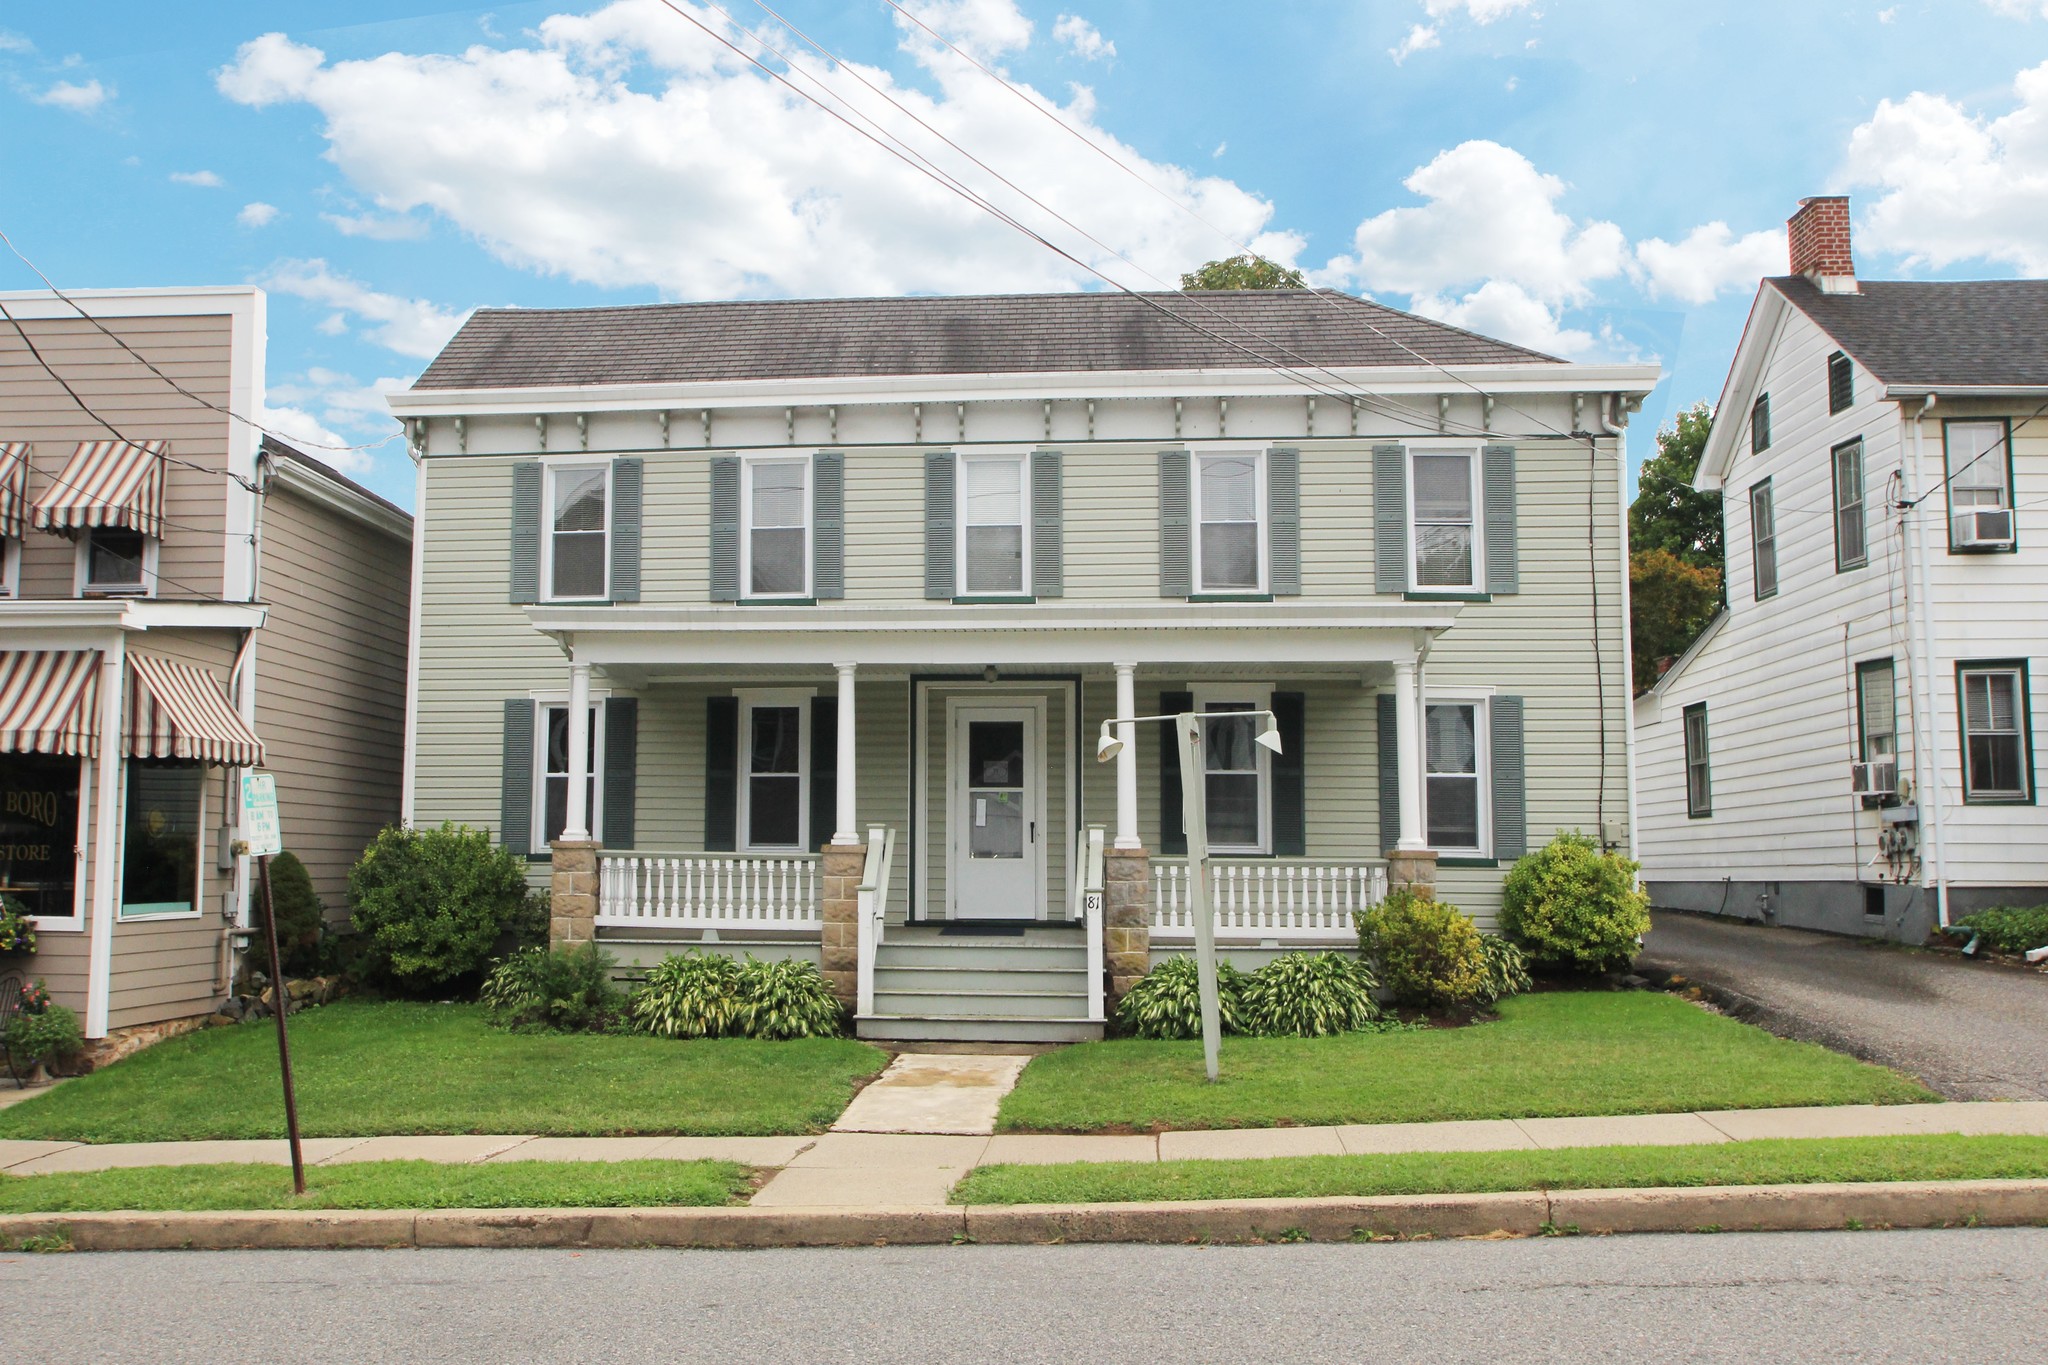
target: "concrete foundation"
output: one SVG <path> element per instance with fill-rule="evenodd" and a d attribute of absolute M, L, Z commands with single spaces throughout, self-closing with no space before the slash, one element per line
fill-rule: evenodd
<path fill-rule="evenodd" d="M 1937 925 L 1934 889 L 1855 881 L 1779 881 L 1730 879 L 1721 881 L 1647 880 L 1652 906 L 1817 931 L 1911 943 L 1922 943 Z M 1949 892 L 1950 920 L 1996 905 L 2027 906 L 2048 903 L 2048 885 L 2000 887 L 1951 887 Z"/>

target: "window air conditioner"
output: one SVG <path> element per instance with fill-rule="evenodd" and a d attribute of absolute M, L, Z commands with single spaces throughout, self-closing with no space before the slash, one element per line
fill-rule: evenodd
<path fill-rule="evenodd" d="M 2011 509 L 1978 509 L 1955 513 L 1953 520 L 1953 536 L 1957 548 L 1987 548 L 2010 547 L 2014 542 L 2014 515 Z"/>
<path fill-rule="evenodd" d="M 1878 797 L 1894 795 L 1896 788 L 1897 767 L 1895 759 L 1871 762 L 1853 762 L 1851 766 L 1852 794 L 1863 797 Z"/>

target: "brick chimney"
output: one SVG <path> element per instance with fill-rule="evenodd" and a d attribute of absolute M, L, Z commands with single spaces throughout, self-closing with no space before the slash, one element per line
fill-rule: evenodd
<path fill-rule="evenodd" d="M 1787 222 L 1791 272 L 1805 277 L 1826 293 L 1858 293 L 1852 253 L 1849 201 L 1846 196 L 1802 198 L 1798 212 Z"/>

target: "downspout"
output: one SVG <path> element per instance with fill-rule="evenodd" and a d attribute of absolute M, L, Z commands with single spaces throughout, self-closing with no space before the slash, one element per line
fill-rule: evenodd
<path fill-rule="evenodd" d="M 1633 652 L 1628 501 L 1625 495 L 1627 460 L 1625 439 L 1628 411 L 1620 394 L 1608 396 L 1620 421 L 1609 419 L 1609 402 L 1603 402 L 1601 416 L 1603 431 L 1616 440 L 1619 574 L 1621 610 L 1621 664 L 1625 681 L 1621 693 L 1623 698 L 1626 810 L 1628 854 L 1631 861 L 1640 862 L 1637 813 L 1637 745 L 1633 716 Z"/>
<path fill-rule="evenodd" d="M 1932 554 L 1925 519 L 1918 504 L 1928 495 L 1924 478 L 1923 422 L 1939 397 L 1930 392 L 1911 420 L 1912 482 L 1916 497 L 1907 510 L 1913 521 L 1915 591 L 1909 600 L 1909 609 L 1917 606 L 1917 657 L 1909 674 L 1919 678 L 1916 706 L 1916 795 L 1922 826 L 1931 836 L 1933 859 L 1931 878 L 1936 894 L 1937 927 L 1945 929 L 1950 922 L 1943 808 L 1940 791 L 1942 767 L 1938 751 L 1933 700 L 1934 639 L 1931 618 L 1929 562 Z"/>
<path fill-rule="evenodd" d="M 416 486 L 412 528 L 409 613 L 406 670 L 406 693 L 403 736 L 400 824 L 408 829 L 415 825 L 420 691 L 420 645 L 423 606 L 424 538 L 427 486 L 424 436 L 420 437 L 416 446 L 409 432 L 406 448 L 416 467 Z"/>

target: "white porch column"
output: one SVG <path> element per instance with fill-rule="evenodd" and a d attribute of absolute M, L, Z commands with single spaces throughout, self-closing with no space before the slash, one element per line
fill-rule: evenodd
<path fill-rule="evenodd" d="M 1397 764 L 1399 795 L 1399 850 L 1418 850 L 1426 849 L 1423 820 L 1422 731 L 1419 708 L 1418 665 L 1411 660 L 1394 663 L 1395 705 L 1397 728 Z"/>
<path fill-rule="evenodd" d="M 857 746 L 855 688 L 856 664 L 837 662 L 834 666 L 838 676 L 837 700 L 835 826 L 831 842 L 840 845 L 858 845 L 862 840 L 856 824 L 856 756 Z"/>
<path fill-rule="evenodd" d="M 559 839 L 565 842 L 590 841 L 589 820 L 589 695 L 591 667 L 587 662 L 571 661 L 567 724 L 568 768 L 565 825 Z"/>
<path fill-rule="evenodd" d="M 1116 728 L 1122 747 L 1116 757 L 1116 786 L 1117 802 L 1114 847 L 1118 849 L 1137 849 L 1142 847 L 1138 832 L 1138 763 L 1135 745 L 1135 725 L 1127 721 Z M 1135 663 L 1114 663 L 1116 675 L 1116 716 L 1129 717 L 1135 714 Z"/>
<path fill-rule="evenodd" d="M 118 641 L 101 652 L 99 687 L 100 706 L 98 756 L 94 764 L 96 806 L 92 832 L 92 883 L 85 1034 L 90 1040 L 108 1036 L 112 939 L 118 903 L 121 792 L 125 691 L 125 652 Z"/>

